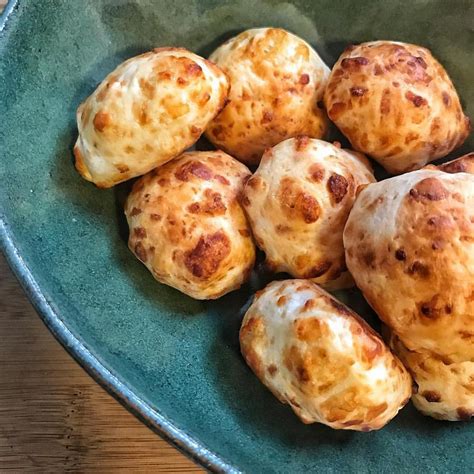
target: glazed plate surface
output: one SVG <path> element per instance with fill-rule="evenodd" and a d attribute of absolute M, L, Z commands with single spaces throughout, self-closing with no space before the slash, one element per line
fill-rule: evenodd
<path fill-rule="evenodd" d="M 474 54 L 474 2 L 467 0 L 372 1 L 368 0 L 302 0 L 293 2 L 241 0 L 134 1 L 104 0 L 19 0 L 6 7 L 0 27 L 0 186 L 1 240 L 6 255 L 46 324 L 78 361 L 129 408 L 200 463 L 214 470 L 257 472 L 474 472 L 474 425 L 467 423 L 438 422 L 421 416 L 410 405 L 381 432 L 362 433 L 335 431 L 320 425 L 304 426 L 260 384 L 239 356 L 238 331 L 244 308 L 251 294 L 265 283 L 265 278 L 255 275 L 251 284 L 215 302 L 198 302 L 156 282 L 128 250 L 122 206 L 128 185 L 101 191 L 80 178 L 72 165 L 72 147 L 76 138 L 75 109 L 111 69 L 128 57 L 158 46 L 183 46 L 206 56 L 222 41 L 247 28 L 259 26 L 282 26 L 308 40 L 331 66 L 347 44 L 376 39 L 391 39 L 421 44 L 431 49 L 446 67 L 456 85 L 468 114 L 474 118 Z M 339 296 L 373 322 L 373 316 L 355 289 Z M 474 148 L 473 136 L 453 157 Z"/>

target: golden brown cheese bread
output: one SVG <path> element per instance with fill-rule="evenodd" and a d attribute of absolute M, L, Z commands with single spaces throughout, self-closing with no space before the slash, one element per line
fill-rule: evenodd
<path fill-rule="evenodd" d="M 182 48 L 159 48 L 130 59 L 118 66 L 78 108 L 77 119 L 79 134 L 74 150 L 77 171 L 86 179 L 101 187 L 106 188 L 143 174 L 175 157 L 196 142 L 210 121 L 224 105 L 228 93 L 229 83 L 224 73 L 212 63 Z"/>
<path fill-rule="evenodd" d="M 327 129 L 327 119 L 320 103 L 329 73 L 329 69 L 310 45 L 300 38 L 284 30 L 276 28 L 261 28 L 248 30 L 229 40 L 212 53 L 210 59 L 225 71 L 230 80 L 231 86 L 228 103 L 224 109 L 206 130 L 206 137 L 219 148 L 223 149 L 245 163 L 256 164 L 260 161 L 263 151 L 287 138 L 302 134 L 317 138 L 322 137 Z"/>
<path fill-rule="evenodd" d="M 419 170 L 367 186 L 359 195 L 349 216 L 344 233 L 344 244 L 346 251 L 346 261 L 358 287 L 378 314 L 395 332 L 409 349 L 422 348 L 457 360 L 474 356 L 474 176 L 467 173 L 450 174 L 435 170 Z"/>
<path fill-rule="evenodd" d="M 393 355 L 380 338 L 363 319 L 312 282 L 308 280 L 287 280 L 272 282 L 262 291 L 257 293 L 243 320 L 240 332 L 240 341 L 242 353 L 248 364 L 257 376 L 281 402 L 289 404 L 298 417 L 305 423 L 320 422 L 333 428 L 366 431 L 379 429 L 389 422 L 408 401 L 411 394 L 411 378 L 399 360 Z"/>
<path fill-rule="evenodd" d="M 132 251 L 147 267 L 157 280 L 171 286 L 196 299 L 214 299 L 239 287 L 249 276 L 254 263 L 255 251 L 250 228 L 238 200 L 244 182 L 251 174 L 245 166 L 225 153 L 218 151 L 204 152 L 189 152 L 142 177 L 134 185 L 125 205 L 125 212 L 130 229 L 129 246 Z"/>
<path fill-rule="evenodd" d="M 458 173 L 463 172 L 467 173 L 474 174 L 474 152 L 471 152 L 460 157 L 456 159 L 442 164 L 437 167 L 440 170 L 449 173 Z"/>
<path fill-rule="evenodd" d="M 446 71 L 427 49 L 416 45 L 390 41 L 375 41 L 347 48 L 333 67 L 325 93 L 325 104 L 330 118 L 351 142 L 353 148 L 369 155 L 375 159 L 389 172 L 396 174 L 420 168 L 431 161 L 444 156 L 463 143 L 469 133 L 470 127 L 468 118 L 464 115 L 457 93 Z"/>
<path fill-rule="evenodd" d="M 301 136 L 285 141 L 266 151 L 258 169 L 244 187 L 242 202 L 249 218 L 257 244 L 266 253 L 267 265 L 275 271 L 288 273 L 297 278 L 312 278 L 315 282 L 335 287 L 352 286 L 353 282 L 348 273 L 345 263 L 342 233 L 359 185 L 375 182 L 370 165 L 364 156 L 323 141 Z"/>
<path fill-rule="evenodd" d="M 441 358 L 427 351 L 409 351 L 398 338 L 392 333 L 390 344 L 401 360 L 411 373 L 416 382 L 412 400 L 416 408 L 424 414 L 438 419 L 454 421 L 469 421 L 474 414 L 474 361 L 470 360 L 455 362 Z"/>
<path fill-rule="evenodd" d="M 427 169 L 413 172 L 370 185 L 361 191 L 349 216 L 344 233 L 347 265 L 356 283 L 372 307 L 398 338 L 405 349 L 399 354 L 423 390 L 430 391 L 434 386 L 444 404 L 416 402 L 423 412 L 438 418 L 459 419 L 455 413 L 460 408 L 467 410 L 474 406 L 474 386 L 469 385 L 470 397 L 469 402 L 465 401 L 464 371 L 472 368 L 467 362 L 474 360 L 474 175 L 462 171 L 453 174 L 433 169 Z M 445 165 L 448 169 L 465 168 L 469 162 L 464 156 L 462 160 Z M 460 392 L 454 395 L 456 383 Z M 439 371 L 439 378 L 431 380 Z M 457 380 L 456 370 L 461 371 Z M 449 384 L 443 377 L 450 377 Z"/>

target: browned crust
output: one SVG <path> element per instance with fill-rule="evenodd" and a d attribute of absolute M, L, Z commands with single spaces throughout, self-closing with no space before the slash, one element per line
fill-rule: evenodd
<path fill-rule="evenodd" d="M 440 165 L 438 167 L 439 170 L 449 173 L 458 173 L 463 172 L 467 173 L 474 174 L 474 151 L 460 157 L 456 159 Z"/>

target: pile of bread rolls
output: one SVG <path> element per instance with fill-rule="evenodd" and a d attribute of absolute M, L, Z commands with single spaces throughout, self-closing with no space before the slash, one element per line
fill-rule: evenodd
<path fill-rule="evenodd" d="M 308 42 L 277 27 L 247 30 L 221 45 L 207 60 L 182 48 L 159 48 L 126 61 L 109 74 L 77 111 L 79 135 L 74 150 L 77 171 L 86 179 L 105 189 L 138 176 L 124 208 L 130 229 L 129 248 L 157 280 L 197 299 L 214 299 L 240 287 L 251 275 L 258 246 L 265 254 L 268 270 L 287 273 L 293 279 L 274 281 L 256 294 L 241 324 L 240 339 L 242 354 L 250 367 L 279 400 L 289 405 L 304 423 L 320 422 L 337 429 L 368 431 L 384 427 L 411 398 L 420 412 L 444 420 L 467 420 L 474 414 L 474 157 L 472 153 L 440 166 L 425 165 L 450 153 L 464 142 L 471 129 L 448 73 L 425 47 L 390 41 L 374 41 L 346 48 L 331 71 Z M 355 283 L 383 322 L 387 344 L 363 319 L 324 290 L 347 288 Z M 345 136 L 353 149 L 324 141 L 331 120 Z M 366 155 L 380 163 L 393 176 L 377 183 Z M 213 151 L 186 151 L 204 134 L 217 150 Z"/>

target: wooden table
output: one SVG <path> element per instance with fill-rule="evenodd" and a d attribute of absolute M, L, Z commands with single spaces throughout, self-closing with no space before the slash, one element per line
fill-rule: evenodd
<path fill-rule="evenodd" d="M 15 472 L 101 472 L 201 472 L 196 466 L 166 442 L 142 424 L 89 377 L 50 334 L 30 304 L 0 252 L 0 275 L 7 275 L 0 278 L 0 473 L 10 469 Z"/>
<path fill-rule="evenodd" d="M 91 379 L 84 371 L 65 351 L 47 330 L 31 306 L 0 252 L 0 275 L 7 275 L 0 278 L 0 472 L 75 472 L 202 472 L 192 462 L 142 424 Z M 7 1 L 0 0 L 0 13 Z"/>

